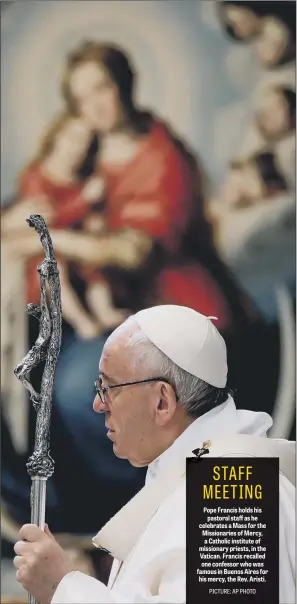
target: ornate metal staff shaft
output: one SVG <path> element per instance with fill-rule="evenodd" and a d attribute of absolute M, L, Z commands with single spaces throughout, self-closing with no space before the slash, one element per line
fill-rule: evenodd
<path fill-rule="evenodd" d="M 46 224 L 42 216 L 35 214 L 30 216 L 26 221 L 30 227 L 34 227 L 40 238 L 45 254 L 45 260 L 38 267 L 40 278 L 40 306 L 28 303 L 27 312 L 39 319 L 39 334 L 34 345 L 14 371 L 16 376 L 30 392 L 30 397 L 37 412 L 34 451 L 27 463 L 27 469 L 32 481 L 30 501 L 31 505 L 31 522 L 44 530 L 46 498 L 46 482 L 52 475 L 54 471 L 54 461 L 50 454 L 50 427 L 52 396 L 56 365 L 60 351 L 62 331 L 61 291 L 60 286 L 59 272 L 51 238 Z M 41 384 L 40 394 L 36 392 L 29 380 L 29 375 L 32 369 L 36 367 L 45 359 L 45 364 Z M 29 604 L 36 604 L 35 598 L 29 594 Z M 47 297 L 47 288 L 48 292 L 49 303 Z"/>

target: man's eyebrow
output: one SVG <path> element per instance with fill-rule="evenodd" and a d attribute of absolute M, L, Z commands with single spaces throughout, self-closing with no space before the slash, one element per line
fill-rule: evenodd
<path fill-rule="evenodd" d="M 116 383 L 116 381 L 112 378 L 106 374 L 102 371 L 99 371 L 99 377 L 102 378 L 103 378 L 110 383 Z"/>

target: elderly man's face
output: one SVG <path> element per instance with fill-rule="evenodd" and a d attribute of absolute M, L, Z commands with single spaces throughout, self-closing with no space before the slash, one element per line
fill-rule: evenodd
<path fill-rule="evenodd" d="M 161 382 L 151 382 L 147 383 L 121 387 L 108 390 L 105 395 L 105 405 L 97 395 L 92 406 L 96 412 L 105 412 L 105 423 L 108 430 L 107 436 L 113 443 L 114 453 L 121 458 L 128 459 L 131 464 L 138 467 L 145 466 L 158 456 L 160 447 L 164 449 L 168 446 L 166 442 L 167 434 L 176 420 L 176 402 L 173 389 L 168 385 Z M 133 347 L 127 349 L 124 344 L 133 332 L 133 327 L 130 331 L 111 335 L 105 346 L 98 366 L 103 387 L 155 377 L 149 374 L 149 368 L 144 375 L 144 370 L 134 366 L 135 354 Z M 166 444 L 163 448 L 162 443 Z"/>

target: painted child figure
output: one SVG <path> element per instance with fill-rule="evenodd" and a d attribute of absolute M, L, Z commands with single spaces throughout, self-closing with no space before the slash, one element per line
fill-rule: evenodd
<path fill-rule="evenodd" d="M 86 181 L 80 181 L 77 177 L 77 172 L 84 159 L 91 141 L 92 132 L 81 119 L 65 115 L 59 118 L 49 130 L 43 139 L 40 149 L 35 159 L 20 177 L 19 198 L 21 203 L 30 199 L 44 201 L 51 210 L 47 221 L 51 228 L 81 228 L 86 231 L 100 234 L 106 227 L 104 212 L 105 184 L 100 175 L 92 176 Z M 127 315 L 126 311 L 118 310 L 113 306 L 111 290 L 105 278 L 96 270 L 91 270 L 86 266 L 80 266 L 79 273 L 86 284 L 85 298 L 90 312 L 84 307 L 70 282 L 68 266 L 62 257 L 58 257 L 61 281 L 63 314 L 68 323 L 72 325 L 78 335 L 83 338 L 93 338 L 103 331 L 111 329 L 123 321 Z M 28 280 L 29 284 L 28 299 L 37 303 L 39 296 L 39 286 L 36 268 L 41 258 L 35 258 L 29 264 Z"/>

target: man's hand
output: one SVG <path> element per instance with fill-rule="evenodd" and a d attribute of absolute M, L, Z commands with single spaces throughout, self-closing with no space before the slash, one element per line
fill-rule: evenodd
<path fill-rule="evenodd" d="M 64 551 L 57 542 L 46 525 L 44 532 L 35 525 L 31 524 L 26 524 L 19 530 L 20 540 L 15 544 L 14 549 L 16 556 L 13 561 L 14 565 L 17 569 L 16 577 L 26 590 L 35 597 L 37 601 L 43 604 L 50 604 L 59 583 L 66 574 L 73 570 L 72 564 Z"/>

